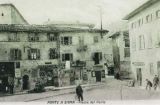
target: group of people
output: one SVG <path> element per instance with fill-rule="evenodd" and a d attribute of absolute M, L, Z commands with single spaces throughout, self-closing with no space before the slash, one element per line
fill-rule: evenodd
<path fill-rule="evenodd" d="M 156 74 L 153 80 L 153 85 L 152 82 L 150 80 L 146 79 L 146 83 L 147 81 L 146 86 L 146 90 L 151 90 L 151 86 L 152 88 L 153 86 L 154 90 L 157 90 L 157 88 L 159 85 L 159 78 Z"/>

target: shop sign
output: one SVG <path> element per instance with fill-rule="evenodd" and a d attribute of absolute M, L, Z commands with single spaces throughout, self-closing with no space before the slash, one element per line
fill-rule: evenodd
<path fill-rule="evenodd" d="M 17 78 L 21 77 L 21 70 L 19 69 L 15 69 L 15 77 Z"/>
<path fill-rule="evenodd" d="M 66 61 L 65 68 L 66 70 L 70 70 L 70 61 Z"/>
<path fill-rule="evenodd" d="M 146 64 L 143 62 L 133 62 L 132 64 L 136 66 L 144 66 Z"/>

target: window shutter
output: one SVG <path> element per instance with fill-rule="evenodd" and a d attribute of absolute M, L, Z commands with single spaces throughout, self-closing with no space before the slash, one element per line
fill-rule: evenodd
<path fill-rule="evenodd" d="M 50 40 L 50 33 L 47 33 L 47 38 L 49 42 Z"/>
<path fill-rule="evenodd" d="M 21 56 L 21 50 L 19 48 L 18 54 L 19 52 L 18 57 L 18 59 L 21 60 L 22 59 Z"/>
<path fill-rule="evenodd" d="M 51 59 L 51 47 L 49 50 L 49 59 Z"/>
<path fill-rule="evenodd" d="M 39 41 L 39 37 L 37 33 L 36 38 L 38 39 L 35 41 Z"/>
<path fill-rule="evenodd" d="M 37 59 L 40 59 L 40 49 L 37 49 Z"/>
<path fill-rule="evenodd" d="M 29 32 L 28 36 L 28 40 L 30 43 L 31 40 L 30 34 L 31 35 Z"/>
<path fill-rule="evenodd" d="M 70 54 L 70 61 L 73 61 L 73 54 Z"/>
<path fill-rule="evenodd" d="M 72 37 L 69 37 L 70 44 L 72 44 Z"/>
<path fill-rule="evenodd" d="M 102 52 L 100 52 L 99 55 L 99 60 L 102 60 Z"/>
<path fill-rule="evenodd" d="M 55 58 L 58 58 L 58 52 L 56 48 L 55 51 Z"/>
<path fill-rule="evenodd" d="M 61 37 L 61 43 L 63 46 L 64 42 L 64 37 Z"/>
<path fill-rule="evenodd" d="M 31 49 L 26 50 L 28 51 L 28 59 L 31 59 Z"/>
<path fill-rule="evenodd" d="M 65 54 L 62 54 L 62 61 L 65 61 Z"/>
<path fill-rule="evenodd" d="M 92 60 L 95 60 L 95 53 L 92 53 L 91 56 Z"/>
<path fill-rule="evenodd" d="M 10 59 L 13 60 L 14 58 L 14 49 L 10 49 Z"/>

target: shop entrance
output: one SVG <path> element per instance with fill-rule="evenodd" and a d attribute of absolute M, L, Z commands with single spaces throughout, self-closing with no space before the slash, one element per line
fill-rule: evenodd
<path fill-rule="evenodd" d="M 101 82 L 101 71 L 95 71 L 96 81 L 97 82 Z"/>
<path fill-rule="evenodd" d="M 139 86 L 143 85 L 142 84 L 142 69 L 141 68 L 137 68 L 137 81 Z"/>
<path fill-rule="evenodd" d="M 24 75 L 23 78 L 23 90 L 25 90 L 29 89 L 29 76 L 28 75 Z"/>
<path fill-rule="evenodd" d="M 39 74 L 41 79 L 44 80 L 41 82 L 44 82 L 46 86 L 58 86 L 59 85 L 58 82 L 58 71 L 56 65 L 41 65 L 39 66 L 40 70 L 40 74 Z"/>
<path fill-rule="evenodd" d="M 9 84 L 8 76 L 9 77 L 13 77 L 14 79 L 15 71 L 14 62 L 0 62 L 0 92 L 5 92 L 3 93 L 8 92 Z"/>

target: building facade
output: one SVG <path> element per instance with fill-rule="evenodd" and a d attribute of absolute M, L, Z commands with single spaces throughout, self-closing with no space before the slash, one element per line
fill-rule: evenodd
<path fill-rule="evenodd" d="M 134 78 L 135 78 L 138 84 L 138 85 L 143 86 L 145 85 L 145 80 L 148 79 L 152 81 L 154 76 L 155 75 L 156 75 L 160 76 L 160 60 L 159 51 L 160 53 L 159 47 L 160 27 L 159 29 L 160 22 L 159 17 L 160 19 L 160 7 L 159 9 L 160 4 L 159 0 L 150 0 L 148 1 L 138 8 L 125 17 L 124 19 L 129 20 L 129 29 L 130 41 L 131 49 L 130 47 L 131 57 L 131 68 L 134 74 Z"/>
<path fill-rule="evenodd" d="M 128 30 L 121 30 L 117 32 L 116 32 L 109 37 L 112 39 L 113 52 L 113 56 L 115 71 L 115 76 L 118 72 L 120 75 L 120 77 L 121 79 L 130 78 L 131 71 L 130 70 L 130 49 L 129 34 Z"/>
<path fill-rule="evenodd" d="M 105 61 L 104 54 L 105 54 L 102 49 L 101 46 L 96 46 L 97 43 L 101 43 L 102 38 L 101 37 L 101 32 L 95 31 L 88 32 L 86 31 L 82 31 L 78 32 L 77 31 L 73 32 L 67 32 L 60 34 L 60 54 L 61 64 L 66 66 L 67 65 L 67 61 L 69 61 L 71 65 L 70 66 L 68 69 L 64 68 L 64 71 L 67 70 L 66 73 L 69 69 L 73 77 L 71 77 L 73 78 L 69 81 L 74 84 L 75 83 L 78 81 L 82 83 L 95 82 L 100 82 L 105 80 L 105 71 L 104 66 Z M 103 34 L 106 34 L 107 32 L 108 31 L 104 31 Z"/>
<path fill-rule="evenodd" d="M 0 24 L 28 24 L 28 23 L 21 14 L 16 7 L 12 4 L 0 4 Z"/>
<path fill-rule="evenodd" d="M 100 82 L 105 80 L 105 76 L 104 63 L 105 59 L 101 49 L 94 46 L 94 45 L 102 40 L 101 35 L 104 35 L 109 31 L 105 30 L 94 29 L 93 26 L 86 26 L 89 28 L 82 28 L 85 26 L 75 27 L 55 25 L 29 25 L 26 21 L 18 11 L 12 4 L 2 4 L 0 7 L 1 12 L 0 29 L 0 74 L 0 83 L 1 91 L 5 92 L 10 83 L 10 80 L 13 79 L 14 83 L 14 91 L 30 90 L 34 88 L 36 83 L 40 82 L 46 86 L 60 86 L 73 85 L 77 83 L 87 83 Z"/>

